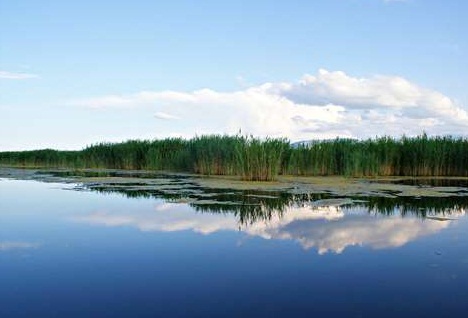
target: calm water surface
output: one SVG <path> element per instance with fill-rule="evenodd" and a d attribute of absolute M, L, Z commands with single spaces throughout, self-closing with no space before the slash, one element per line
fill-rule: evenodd
<path fill-rule="evenodd" d="M 423 197 L 413 210 L 407 204 L 375 209 L 376 204 L 356 203 L 339 206 L 322 204 L 330 201 L 313 198 L 306 202 L 290 200 L 277 207 L 261 207 L 246 202 L 245 207 L 208 205 L 202 208 L 184 202 L 146 195 L 130 197 L 117 193 L 101 193 L 93 191 L 77 191 L 74 185 L 31 181 L 0 179 L 0 317 L 333 317 L 464 317 L 468 308 L 468 223 L 463 203 L 443 204 L 433 211 Z"/>

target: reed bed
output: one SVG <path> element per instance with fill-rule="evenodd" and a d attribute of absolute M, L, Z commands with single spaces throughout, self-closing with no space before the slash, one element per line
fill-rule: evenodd
<path fill-rule="evenodd" d="M 273 181 L 281 174 L 308 176 L 330 176 L 337 175 L 361 177 L 366 176 L 423 176 L 427 177 L 444 176 L 468 176 L 468 138 L 445 136 L 429 137 L 424 134 L 420 136 L 396 138 L 386 137 L 365 140 L 341 139 L 315 141 L 305 144 L 292 144 L 285 138 L 268 138 L 264 139 L 243 136 L 213 135 L 201 136 L 190 139 L 172 138 L 160 140 L 131 140 L 120 143 L 101 143 L 89 146 L 80 151 L 61 151 L 49 149 L 14 152 L 0 152 L 0 164 L 8 166 L 35 167 L 92 168 L 151 170 L 195 173 L 206 175 L 236 175 L 245 180 L 260 181 Z"/>

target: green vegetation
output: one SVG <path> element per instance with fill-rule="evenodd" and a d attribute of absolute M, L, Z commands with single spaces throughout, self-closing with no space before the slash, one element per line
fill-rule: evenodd
<path fill-rule="evenodd" d="M 414 138 L 405 137 L 398 139 L 386 137 L 361 141 L 348 139 L 338 139 L 330 141 L 323 141 L 314 143 L 308 146 L 304 145 L 292 150 L 285 172 L 294 175 L 339 175 L 360 177 L 365 176 L 468 176 L 468 139 L 464 138 L 442 137 L 429 137 L 425 134 Z"/>
<path fill-rule="evenodd" d="M 0 165 L 19 167 L 96 168 L 168 171 L 194 173 L 206 175 L 229 175 L 240 176 L 243 180 L 260 181 L 274 180 L 278 175 L 319 176 L 330 176 L 334 175 L 353 176 L 468 176 L 468 138 L 429 137 L 425 134 L 414 138 L 403 137 L 398 139 L 387 137 L 365 140 L 339 139 L 314 142 L 310 144 L 292 145 L 285 139 L 261 139 L 252 137 L 217 135 L 196 137 L 189 140 L 177 138 L 149 141 L 132 140 L 120 143 L 102 143 L 90 146 L 80 151 L 60 151 L 48 149 L 32 151 L 10 152 L 0 152 Z"/>

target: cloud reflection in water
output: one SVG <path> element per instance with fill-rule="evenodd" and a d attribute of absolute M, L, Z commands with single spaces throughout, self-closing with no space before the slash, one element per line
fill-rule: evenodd
<path fill-rule="evenodd" d="M 188 230 L 203 234 L 208 234 L 220 231 L 235 231 L 240 230 L 248 235 L 269 239 L 292 240 L 297 242 L 305 249 L 315 248 L 320 255 L 329 252 L 340 253 L 350 246 L 366 246 L 377 249 L 397 247 L 402 246 L 421 237 L 435 234 L 448 227 L 452 224 L 452 220 L 443 221 L 410 217 L 374 215 L 362 208 L 344 208 L 337 206 L 331 206 L 313 207 L 309 206 L 295 207 L 287 207 L 282 214 L 273 214 L 270 219 L 254 222 L 250 224 L 241 224 L 232 214 L 214 213 L 195 213 L 190 205 L 178 203 L 158 202 L 153 210 L 146 211 L 119 213 L 100 211 L 81 216 L 73 217 L 74 221 L 96 225 L 113 226 L 129 226 L 137 228 L 142 231 L 153 231 L 168 232 Z M 456 214 L 463 215 L 465 211 L 461 210 Z"/>
<path fill-rule="evenodd" d="M 15 241 L 0 241 L 0 251 L 18 250 L 21 249 L 32 249 L 37 248 L 41 245 L 39 243 L 35 242 Z"/>

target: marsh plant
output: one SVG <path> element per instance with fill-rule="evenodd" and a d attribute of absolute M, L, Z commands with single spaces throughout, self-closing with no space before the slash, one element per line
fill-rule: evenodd
<path fill-rule="evenodd" d="M 262 139 L 249 136 L 208 135 L 195 137 L 191 139 L 173 138 L 158 140 L 131 140 L 119 143 L 101 143 L 89 146 L 80 151 L 61 151 L 49 149 L 13 152 L 0 152 L 0 164 L 9 166 L 35 167 L 95 168 L 146 170 L 185 172 L 206 175 L 225 175 L 240 176 L 243 180 L 260 181 L 272 181 L 279 175 L 324 176 L 338 175 L 359 177 L 366 176 L 468 176 L 468 138 L 446 136 L 429 137 L 425 134 L 413 138 L 407 137 L 397 138 L 385 137 L 365 140 L 343 139 L 325 140 L 299 144 L 292 144 L 285 138 L 270 138 Z"/>

